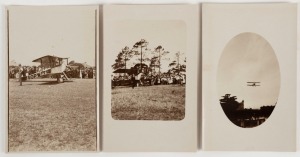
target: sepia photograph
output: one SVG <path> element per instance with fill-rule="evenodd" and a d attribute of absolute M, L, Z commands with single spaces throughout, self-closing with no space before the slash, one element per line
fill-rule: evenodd
<path fill-rule="evenodd" d="M 112 27 L 118 35 L 110 54 L 116 57 L 111 66 L 111 86 L 112 90 L 111 105 L 111 114 L 113 119 L 118 120 L 182 120 L 185 116 L 185 100 L 186 68 L 186 26 L 184 21 L 176 20 L 167 20 L 163 21 L 157 20 L 127 20 L 122 21 L 116 21 Z"/>
<path fill-rule="evenodd" d="M 97 65 L 96 57 L 97 52 L 98 6 L 9 6 L 7 10 L 8 52 L 9 75 L 8 82 L 8 152 L 33 151 L 97 151 L 97 99 L 96 95 L 97 85 L 96 77 Z"/>
<path fill-rule="evenodd" d="M 203 144 L 203 150 L 210 151 L 296 151 L 296 101 L 297 95 L 296 91 L 297 83 L 297 64 L 296 60 L 297 52 L 297 40 L 296 36 L 297 32 L 297 5 L 289 3 L 282 3 L 222 4 L 212 4 L 204 3 L 202 8 L 202 103 Z"/>
<path fill-rule="evenodd" d="M 198 80 L 197 82 L 198 70 L 197 68 L 199 56 L 199 26 L 200 24 L 199 5 L 158 5 L 103 5 L 103 12 L 103 107 L 102 114 L 103 118 L 102 143 L 103 151 L 110 152 L 139 152 L 143 151 L 150 152 L 175 151 L 195 151 L 197 146 L 197 94 Z"/>
<path fill-rule="evenodd" d="M 218 69 L 217 82 L 220 103 L 223 110 L 228 119 L 234 124 L 243 128 L 250 128 L 258 126 L 265 122 L 269 117 L 273 111 L 276 105 L 280 90 L 280 70 L 278 61 L 274 51 L 270 44 L 261 36 L 255 33 L 241 33 L 230 40 L 223 51 L 223 52 L 219 61 Z"/>

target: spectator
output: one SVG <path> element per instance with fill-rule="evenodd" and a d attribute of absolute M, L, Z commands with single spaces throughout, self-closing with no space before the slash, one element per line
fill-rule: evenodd
<path fill-rule="evenodd" d="M 20 86 L 22 86 L 22 80 L 23 78 L 21 77 L 25 76 L 24 72 L 25 72 L 22 66 L 21 65 L 20 63 L 19 66 L 19 78 Z"/>
<path fill-rule="evenodd" d="M 133 73 L 131 76 L 132 89 L 134 89 L 135 85 L 136 85 L 136 81 L 135 76 Z"/>

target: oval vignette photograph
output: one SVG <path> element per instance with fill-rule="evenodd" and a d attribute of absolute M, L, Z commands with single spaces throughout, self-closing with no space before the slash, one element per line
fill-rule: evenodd
<path fill-rule="evenodd" d="M 271 115 L 277 103 L 280 90 L 280 70 L 278 61 L 275 53 L 272 47 L 266 39 L 255 33 L 248 32 L 239 34 L 230 40 L 225 47 L 219 60 L 217 74 L 217 84 L 219 100 L 221 106 L 225 114 L 230 121 L 237 126 L 244 128 L 252 128 L 263 124 Z"/>

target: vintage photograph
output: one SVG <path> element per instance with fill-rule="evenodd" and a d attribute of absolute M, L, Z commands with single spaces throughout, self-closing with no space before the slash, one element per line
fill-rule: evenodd
<path fill-rule="evenodd" d="M 168 20 L 164 21 L 154 20 L 127 20 L 115 22 L 113 28 L 119 36 L 115 41 L 111 55 L 116 56 L 111 67 L 111 86 L 112 90 L 111 107 L 111 114 L 113 119 L 118 120 L 180 120 L 184 119 L 185 113 L 185 95 L 186 73 L 186 26 L 184 21 L 176 20 Z"/>
<path fill-rule="evenodd" d="M 8 152 L 31 151 L 97 151 L 97 116 L 96 79 L 97 30 L 98 6 L 11 6 L 7 8 L 8 46 L 8 63 L 9 68 L 8 93 L 9 97 L 8 112 Z"/>
<path fill-rule="evenodd" d="M 262 3 L 260 4 L 203 4 L 202 7 L 202 58 L 203 66 L 202 70 L 203 106 L 203 149 L 209 151 L 296 151 L 296 110 L 297 66 L 296 62 L 297 50 L 297 19 L 297 5 L 288 3 L 275 4 L 273 3 L 268 4 Z"/>
<path fill-rule="evenodd" d="M 116 152 L 132 152 L 195 151 L 197 147 L 197 91 L 198 83 L 197 78 L 198 72 L 197 68 L 199 55 L 199 36 L 200 14 L 199 5 L 188 5 L 184 4 L 172 5 L 124 5 L 103 5 L 103 102 L 102 115 L 103 119 L 102 124 L 102 145 L 103 151 Z"/>
<path fill-rule="evenodd" d="M 263 37 L 255 33 L 241 33 L 229 41 L 224 50 L 219 61 L 218 69 L 217 82 L 219 93 L 219 101 L 224 112 L 230 121 L 236 125 L 243 128 L 250 128 L 258 126 L 265 122 L 269 117 L 273 111 L 276 105 L 280 90 L 280 72 L 278 60 L 272 47 Z"/>

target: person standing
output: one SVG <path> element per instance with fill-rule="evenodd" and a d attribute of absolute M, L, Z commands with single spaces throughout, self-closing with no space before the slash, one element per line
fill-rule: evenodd
<path fill-rule="evenodd" d="M 24 69 L 22 67 L 20 63 L 19 66 L 19 78 L 20 86 L 22 86 L 22 81 L 23 73 Z"/>
<path fill-rule="evenodd" d="M 82 79 L 82 70 L 80 68 L 79 73 L 79 78 Z"/>
<path fill-rule="evenodd" d="M 134 89 L 136 83 L 135 76 L 133 73 L 131 76 L 132 89 Z"/>

